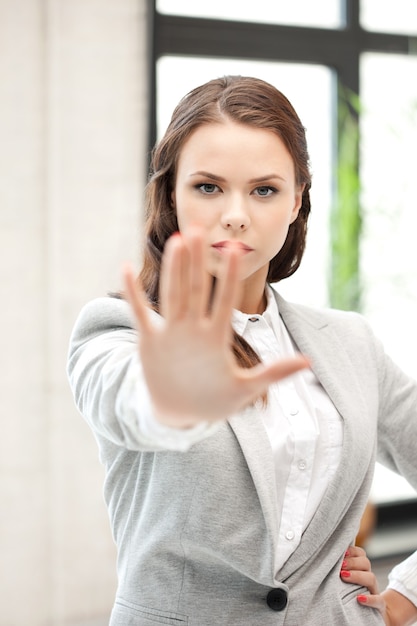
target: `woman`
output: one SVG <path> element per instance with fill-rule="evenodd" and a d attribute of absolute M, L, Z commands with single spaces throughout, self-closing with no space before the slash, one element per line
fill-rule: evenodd
<path fill-rule="evenodd" d="M 269 286 L 295 273 L 302 259 L 310 207 L 310 176 L 304 128 L 289 101 L 271 85 L 253 78 L 225 77 L 196 88 L 178 104 L 164 138 L 154 150 L 147 193 L 146 241 L 142 271 L 137 282 L 130 268 L 125 268 L 125 299 L 103 298 L 86 305 L 77 321 L 70 345 L 69 375 L 77 405 L 94 431 L 106 471 L 105 494 L 118 552 L 119 584 L 111 626 L 165 624 L 315 626 L 321 624 L 405 624 L 417 618 L 410 582 L 415 572 L 413 560 L 398 577 L 398 586 L 378 596 L 363 555 L 344 551 L 354 540 L 371 486 L 377 443 L 380 459 L 417 486 L 417 466 L 413 442 L 417 434 L 417 387 L 387 357 L 360 315 L 315 309 L 287 303 Z M 369 596 L 361 581 L 374 592 Z"/>

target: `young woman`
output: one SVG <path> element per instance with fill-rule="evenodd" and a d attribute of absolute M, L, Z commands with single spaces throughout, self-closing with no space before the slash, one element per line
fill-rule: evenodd
<path fill-rule="evenodd" d="M 125 272 L 125 298 L 103 298 L 86 305 L 76 323 L 70 345 L 69 376 L 77 405 L 95 433 L 106 472 L 105 495 L 118 552 L 119 587 L 111 619 L 111 626 L 168 624 L 202 626 L 284 626 L 406 624 L 417 618 L 415 556 L 397 571 L 395 586 L 379 596 L 365 555 L 352 546 L 369 493 L 377 446 L 380 460 L 416 485 L 417 386 L 388 359 L 364 320 L 358 314 L 314 309 L 285 302 L 271 286 L 295 273 L 302 259 L 310 207 L 310 175 L 304 129 L 290 102 L 272 86 L 254 78 L 228 77 L 208 82 L 190 93 L 178 104 L 164 138 L 154 150 L 147 193 L 144 265 L 137 281 L 128 267 Z"/>

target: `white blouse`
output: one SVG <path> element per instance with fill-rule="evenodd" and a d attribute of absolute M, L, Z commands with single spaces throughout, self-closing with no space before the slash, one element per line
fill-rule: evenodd
<path fill-rule="evenodd" d="M 417 551 L 393 568 L 388 577 L 389 582 L 388 587 L 397 591 L 410 600 L 413 604 L 417 606 Z"/>
<path fill-rule="evenodd" d="M 277 572 L 300 543 L 301 536 L 314 514 L 327 487 L 339 464 L 343 439 L 343 422 L 335 407 L 311 370 L 304 370 L 269 387 L 268 404 L 264 410 L 258 403 L 256 408 L 260 413 L 269 438 L 274 459 L 276 482 L 275 486 L 279 519 L 279 533 L 275 563 Z M 279 314 L 276 300 L 267 288 L 268 305 L 263 315 L 247 315 L 235 310 L 233 317 L 233 327 L 254 349 L 264 363 L 295 355 L 295 347 Z"/>

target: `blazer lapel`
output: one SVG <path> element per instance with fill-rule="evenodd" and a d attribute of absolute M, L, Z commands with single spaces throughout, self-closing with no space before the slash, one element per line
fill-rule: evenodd
<path fill-rule="evenodd" d="M 345 348 L 338 335 L 322 314 L 302 307 L 289 304 L 275 292 L 280 314 L 298 349 L 311 359 L 313 371 L 331 399 L 344 421 L 344 439 L 340 465 L 326 492 L 320 505 L 303 536 L 301 543 L 285 564 L 280 573 L 281 580 L 285 579 L 311 559 L 329 539 L 349 506 L 363 480 L 363 476 L 369 465 L 369 438 L 374 434 L 367 431 L 366 421 L 362 420 L 366 405 L 354 367 Z M 270 553 L 262 557 L 268 561 L 264 568 L 270 572 L 271 582 L 275 579 L 274 562 L 279 525 L 275 486 L 275 472 L 272 451 L 266 454 L 270 449 L 268 437 L 255 410 L 248 408 L 245 413 L 231 418 L 229 422 L 244 455 L 256 489 L 270 540 Z M 363 429 L 361 438 L 354 436 L 355 427 Z M 350 476 L 348 488 L 346 478 L 348 472 Z"/>
<path fill-rule="evenodd" d="M 263 556 L 265 569 L 268 573 L 268 577 L 272 582 L 275 576 L 274 557 L 276 550 L 276 539 L 278 535 L 278 517 L 275 484 L 275 471 L 272 452 L 267 434 L 255 410 L 248 408 L 244 413 L 229 419 L 229 423 L 238 441 L 248 466 L 260 503 L 270 542 L 270 549 L 268 554 Z"/>
<path fill-rule="evenodd" d="M 321 315 L 316 315 L 313 309 L 311 311 L 289 304 L 276 293 L 280 314 L 288 330 L 299 350 L 311 360 L 313 371 L 331 399 L 344 421 L 344 436 L 341 460 L 337 471 L 327 490 L 323 499 L 311 522 L 305 531 L 300 545 L 286 563 L 281 572 L 282 576 L 286 577 L 313 556 L 321 546 L 333 533 L 355 495 L 371 462 L 369 450 L 369 438 L 375 435 L 368 428 L 366 420 L 362 419 L 367 407 L 356 372 L 347 352 L 338 335 Z M 355 437 L 355 431 L 361 427 L 361 438 Z M 351 480 L 346 481 L 347 474 Z"/>
<path fill-rule="evenodd" d="M 351 440 L 352 432 L 350 425 L 357 422 L 359 413 L 366 408 L 366 403 L 357 373 L 346 349 L 339 336 L 325 318 L 312 309 L 307 312 L 286 302 L 276 293 L 280 314 L 286 326 L 298 349 L 311 360 L 311 368 L 324 388 L 345 422 L 344 437 L 344 453 L 354 454 L 353 448 L 359 447 L 358 462 L 362 456 L 362 452 L 368 449 L 368 444 L 361 446 L 361 442 Z M 368 424 L 362 423 L 364 430 L 363 435 L 365 439 L 374 433 L 366 430 Z"/>

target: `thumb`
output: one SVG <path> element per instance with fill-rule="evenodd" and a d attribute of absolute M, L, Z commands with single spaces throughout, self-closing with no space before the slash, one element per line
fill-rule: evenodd
<path fill-rule="evenodd" d="M 241 372 L 242 377 L 247 379 L 252 385 L 256 393 L 263 393 L 269 385 L 287 377 L 297 372 L 310 366 L 310 361 L 303 355 L 299 354 L 295 356 L 279 360 L 268 365 L 260 364 L 254 367 Z"/>

